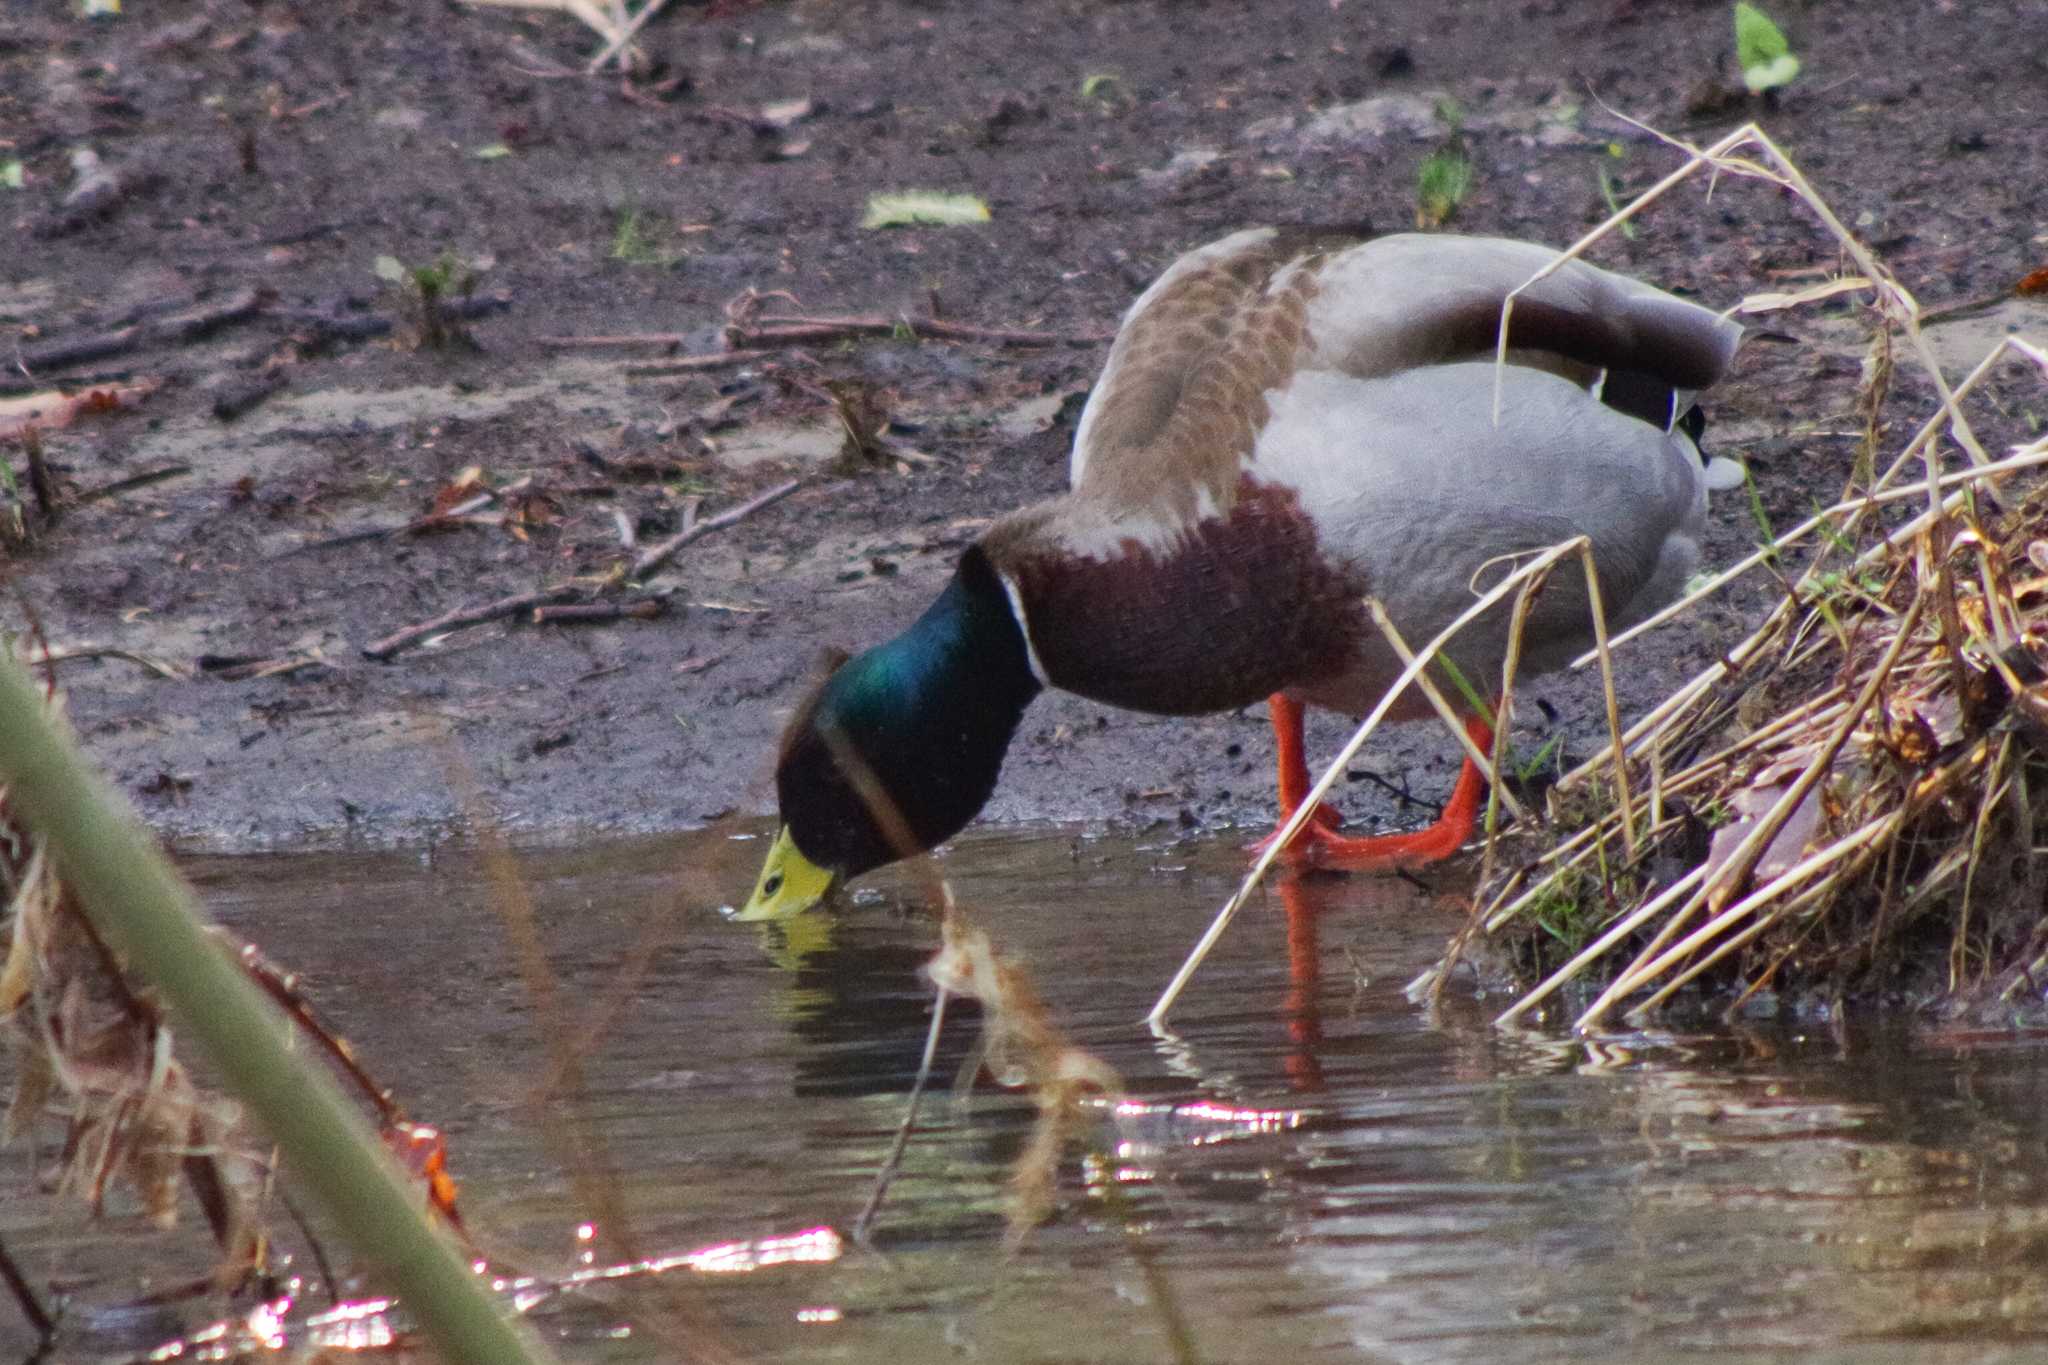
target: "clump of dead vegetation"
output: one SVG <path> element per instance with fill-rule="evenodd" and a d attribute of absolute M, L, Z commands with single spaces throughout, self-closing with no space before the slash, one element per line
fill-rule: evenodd
<path fill-rule="evenodd" d="M 0 786 L 0 1026 L 14 1074 L 0 1139 L 53 1153 L 36 1174 L 56 1200 L 80 1202 L 94 1218 L 138 1214 L 160 1229 L 174 1229 L 196 1204 L 213 1244 L 211 1272 L 183 1281 L 159 1276 L 140 1304 L 173 1309 L 221 1302 L 248 1312 L 292 1303 L 291 1257 L 276 1250 L 280 1210 L 298 1217 L 275 1188 L 280 1151 L 255 1132 L 243 1105 L 192 1073 L 161 990 L 101 932 L 58 867 L 49 840 L 28 827 L 19 808 L 31 805 L 21 794 Z M 439 1131 L 409 1120 L 390 1092 L 366 1072 L 349 1044 L 319 1018 L 295 976 L 217 930 L 213 938 L 288 1020 L 294 1032 L 353 1086 L 376 1116 L 382 1141 L 412 1177 L 420 1200 L 463 1236 Z M 0 1279 L 47 1351 L 58 1338 L 63 1313 L 0 1246 Z M 39 698 L 54 712 L 59 704 L 53 685 L 45 684 Z M 325 1254 L 308 1242 L 323 1273 Z"/>
<path fill-rule="evenodd" d="M 220 1255 L 211 1284 L 231 1292 L 249 1284 L 265 1265 L 264 1210 L 271 1182 L 269 1153 L 244 1128 L 239 1106 L 195 1081 L 178 1058 L 169 1026 L 155 994 L 126 971 L 60 880 L 42 842 L 27 835 L 0 795 L 0 893 L 5 899 L 5 958 L 0 967 L 0 1016 L 11 1036 L 15 1078 L 5 1117 L 6 1140 L 29 1139 L 47 1114 L 59 1120 L 61 1136 L 50 1178 L 59 1196 L 75 1196 L 98 1214 L 122 1186 L 138 1211 L 161 1227 L 177 1223 L 182 1192 L 189 1188 L 208 1222 Z M 55 1321 L 24 1277 L 8 1276 L 23 1314 L 47 1336 Z"/>
<path fill-rule="evenodd" d="M 1961 1009 L 2039 1004 L 2048 990 L 2048 921 L 2037 827 L 2048 821 L 2048 495 L 2035 470 L 2048 461 L 2048 438 L 1991 459 L 1971 430 L 1963 400 L 1996 367 L 2018 360 L 2048 373 L 2048 351 L 2009 337 L 1951 392 L 1926 346 L 1914 297 L 1844 229 L 1779 150 L 1752 128 L 1695 155 L 1689 166 L 1763 178 L 1797 193 L 1837 237 L 1849 271 L 1814 290 L 1745 299 L 1744 312 L 1766 312 L 1852 292 L 1868 299 L 1875 328 L 1859 401 L 1865 433 L 1841 498 L 1656 618 L 1669 619 L 1739 575 L 1760 568 L 1778 577 L 1784 596 L 1750 636 L 1563 779 L 1549 792 L 1546 827 L 1490 846 L 1471 924 L 1416 990 L 1440 990 L 1452 965 L 1479 939 L 1491 940 L 1531 988 L 1501 1019 L 1509 1023 L 1578 987 L 1577 1028 L 1595 1028 L 1626 1006 L 1639 1018 L 1688 988 L 1734 1011 L 1768 990 L 1824 1002 L 1881 997 Z M 1883 436 L 1895 360 L 1924 367 L 1942 404 L 1888 460 Z M 1745 143 L 1761 154 L 1754 162 L 1732 154 Z"/>
<path fill-rule="evenodd" d="M 1602 768 L 1572 772 L 1551 795 L 1553 848 L 1491 880 L 1481 891 L 1480 924 L 1537 986 L 1504 1016 L 1518 1019 L 1576 980 L 1607 982 L 1577 1022 L 1591 1028 L 1628 1001 L 1645 1013 L 1694 983 L 1728 995 L 1732 1010 L 1767 988 L 1831 1000 L 1904 992 L 1958 1006 L 2039 999 L 2048 985 L 2048 928 L 2037 829 L 2048 808 L 2048 489 L 2038 488 L 2001 510 L 1986 473 L 1903 527 L 1875 535 L 1860 552 L 1824 553 L 1757 632 L 1625 739 L 1637 796 L 1624 804 Z M 2000 464 L 2048 461 L 2045 441 Z M 1837 514 L 1853 521 L 1859 508 L 1845 499 Z"/>

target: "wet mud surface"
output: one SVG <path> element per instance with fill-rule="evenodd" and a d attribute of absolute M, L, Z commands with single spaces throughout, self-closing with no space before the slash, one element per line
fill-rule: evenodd
<path fill-rule="evenodd" d="M 1770 105 L 1738 96 L 1726 7 L 1652 0 L 1606 4 L 746 4 L 678 5 L 646 31 L 653 66 L 634 82 L 579 75 L 591 39 L 566 17 L 390 4 L 148 4 L 104 24 L 12 0 L 0 12 L 0 162 L 20 162 L 23 186 L 0 190 L 0 342 L 11 355 L 0 397 L 89 382 L 159 384 L 131 407 L 43 435 L 66 511 L 9 556 L 8 625 L 96 655 L 58 665 L 71 713 L 92 754 L 180 845 L 232 849 L 419 840 L 485 818 L 528 836 L 672 829 L 769 809 L 772 742 L 822 646 L 868 644 L 914 617 L 986 520 L 1059 488 L 1074 417 L 1121 310 L 1178 251 L 1257 222 L 1413 223 L 1417 164 L 1455 142 L 1474 167 L 1454 228 L 1566 242 L 1679 161 L 1615 110 L 1702 143 L 1756 116 L 1932 310 L 1997 297 L 2048 258 L 2048 71 L 2041 0 L 1962 6 L 1808 4 L 1781 16 L 1806 73 Z M 1262 710 L 1173 722 L 1049 696 L 1029 713 L 988 816 L 1218 829 L 1268 819 L 1270 746 Z M 1782 524 L 1835 497 L 1855 443 L 1863 324 L 1841 304 L 1776 320 L 1709 403 L 1711 447 L 1750 462 L 1765 513 Z M 1820 280 L 1837 254 L 1806 212 L 1773 188 L 1684 188 L 1594 257 L 1716 305 Z M 612 574 L 641 546 L 801 475 L 799 491 L 684 550 L 646 585 L 665 595 L 662 616 L 600 624 L 479 624 L 378 662 L 363 646 L 463 605 Z M 1071 339 L 1041 348 L 883 336 L 776 346 L 749 362 L 656 375 L 635 366 L 719 350 L 729 306 L 753 292 L 771 312 L 947 319 Z M 1627 658 L 1624 701 L 1638 708 L 1714 657 L 1773 590 L 1762 580 L 1667 628 Z M 1450 786 L 1449 738 L 1415 725 L 1376 740 L 1359 763 L 1425 803 L 1405 808 L 1378 782 L 1351 785 L 1354 815 L 1415 819 Z M 452 252 L 475 274 L 474 348 L 404 345 L 419 318 L 375 263 L 427 265 Z M 968 227 L 863 230 L 867 195 L 902 188 L 979 194 L 992 218 Z M 850 384 L 890 417 L 895 458 L 846 470 L 828 383 Z M 1585 740 L 1599 728 L 1590 680 L 1549 678 L 1527 689 L 1521 725 Z M 2047 306 L 2017 301 L 1934 330 L 1959 369 L 2011 325 L 2041 329 Z M 1981 412 L 1978 437 L 1995 450 L 2048 416 L 2037 382 L 2014 374 Z M 508 493 L 462 524 L 405 532 L 471 467 Z M 77 150 L 91 149 L 119 190 L 102 209 L 66 208 Z M 1727 563 L 1758 538 L 1740 497 L 1723 499 L 1709 561 Z M 144 329 L 129 350 L 67 362 L 47 348 L 132 325 Z M 1901 366 L 1892 430 L 1926 414 L 1932 386 Z M 670 347 L 560 344 L 558 340 L 675 333 Z M 232 314 L 201 336 L 165 322 L 194 312 Z M 1328 751 L 1345 727 L 1329 717 L 1312 736 Z"/>

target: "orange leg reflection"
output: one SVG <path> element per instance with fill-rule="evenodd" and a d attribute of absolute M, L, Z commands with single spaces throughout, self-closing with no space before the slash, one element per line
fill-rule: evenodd
<path fill-rule="evenodd" d="M 1293 1044 L 1283 1064 L 1297 1091 L 1320 1093 L 1325 1087 L 1318 1051 L 1322 1038 L 1320 1011 L 1320 960 L 1318 919 L 1321 907 L 1300 874 L 1291 871 L 1278 879 L 1277 886 L 1287 918 L 1289 989 L 1284 1006 L 1286 1025 Z"/>

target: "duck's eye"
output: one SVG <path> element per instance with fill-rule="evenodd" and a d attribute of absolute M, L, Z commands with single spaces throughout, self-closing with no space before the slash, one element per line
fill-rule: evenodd
<path fill-rule="evenodd" d="M 765 880 L 761 889 L 761 895 L 768 897 L 772 897 L 779 893 L 784 881 L 784 875 L 778 871 Z"/>

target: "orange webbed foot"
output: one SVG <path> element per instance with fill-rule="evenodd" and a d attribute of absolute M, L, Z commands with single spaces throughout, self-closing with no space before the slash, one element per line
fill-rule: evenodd
<path fill-rule="evenodd" d="M 1346 836 L 1337 832 L 1342 820 L 1324 803 L 1282 855 L 1290 864 L 1345 871 L 1385 871 L 1418 868 L 1454 856 L 1472 837 L 1486 793 L 1486 781 L 1477 766 L 1467 757 L 1452 795 L 1437 820 L 1420 831 L 1372 836 Z M 1278 745 L 1281 810 L 1292 813 L 1311 788 L 1302 751 L 1302 707 L 1281 695 L 1268 699 Z M 1467 733 L 1477 748 L 1490 753 L 1494 734 L 1488 720 L 1474 715 L 1466 720 Z M 1260 854 L 1278 837 L 1277 831 L 1253 847 Z"/>

